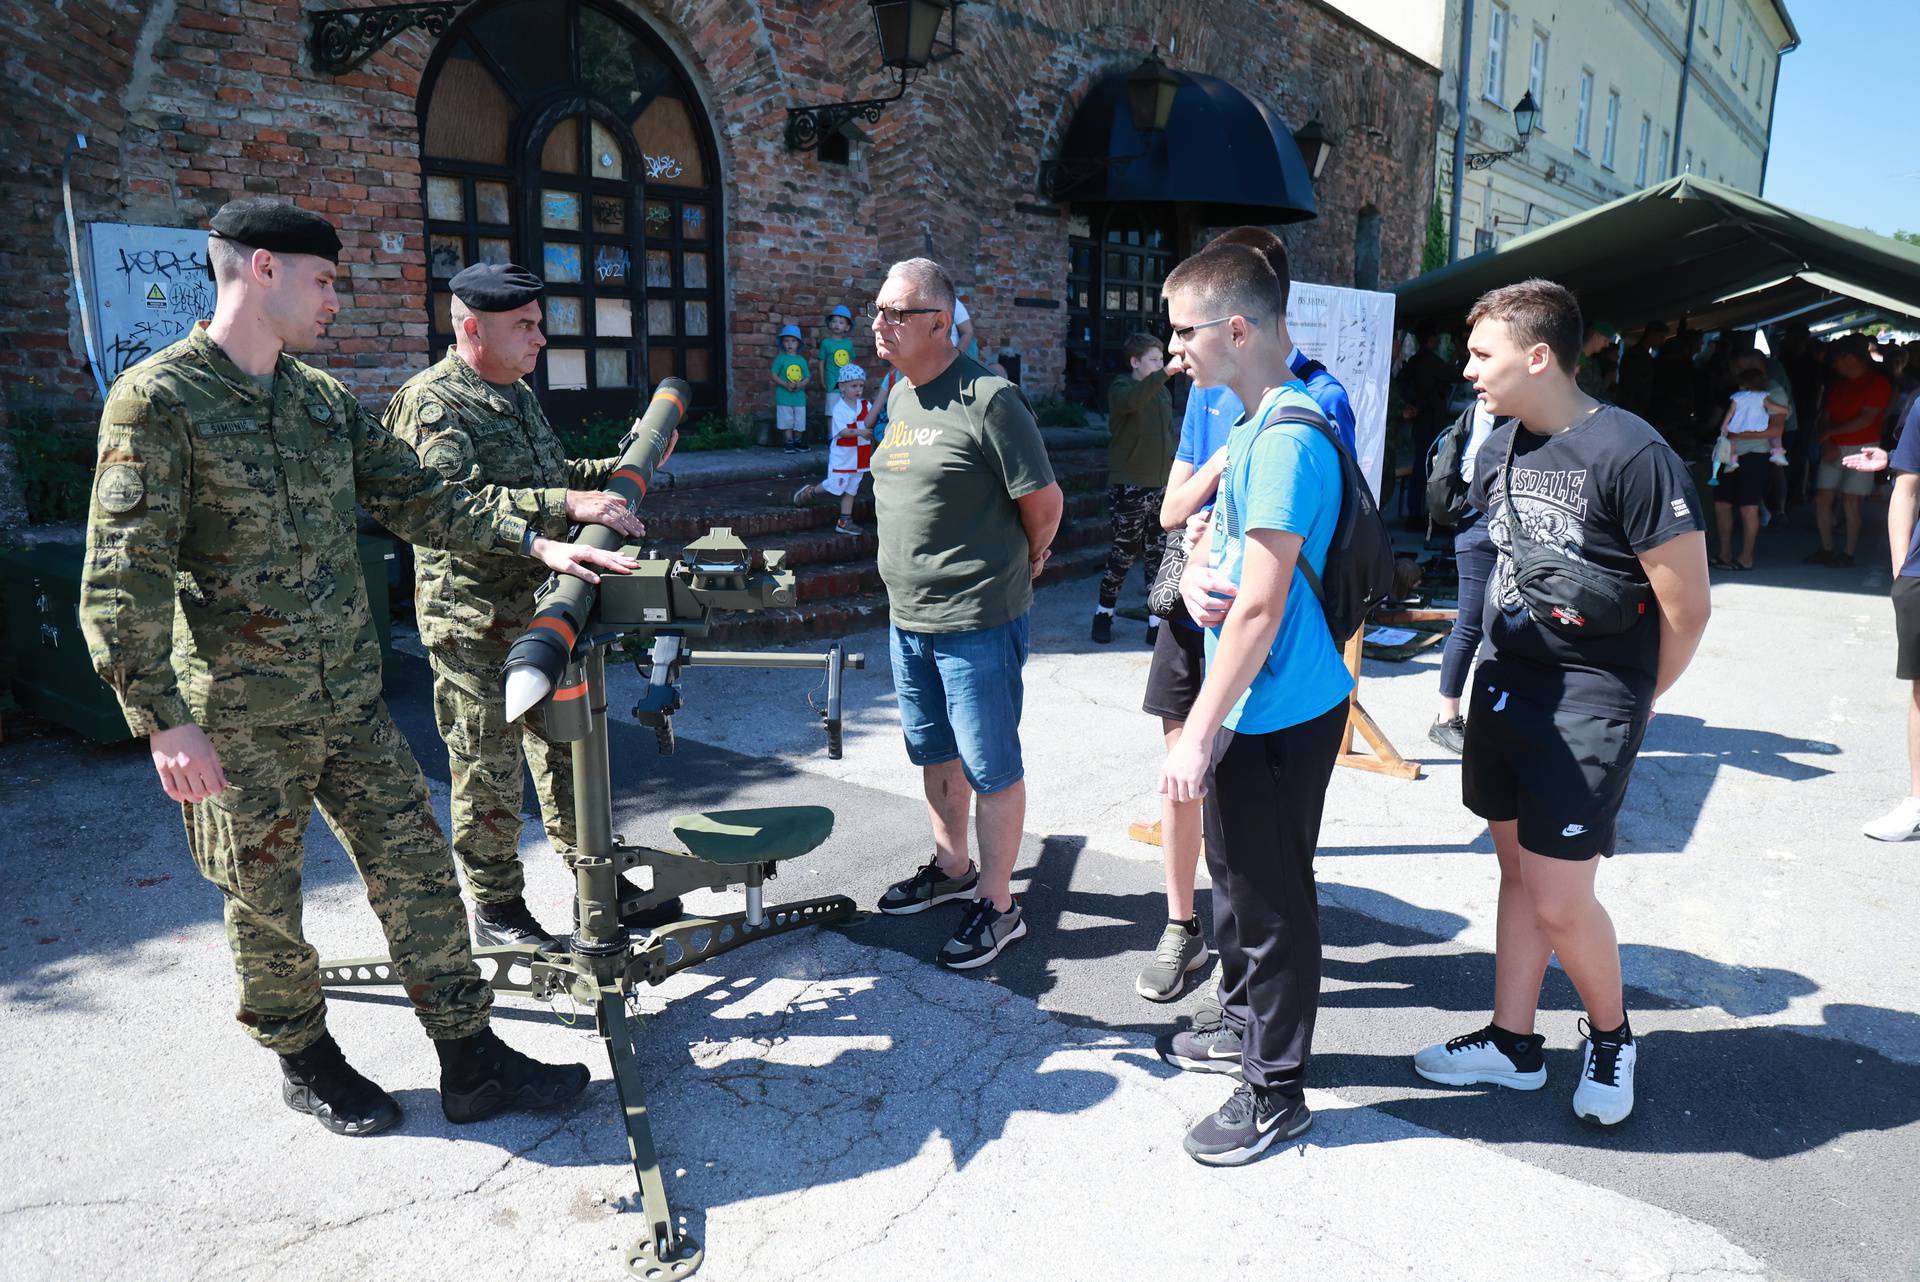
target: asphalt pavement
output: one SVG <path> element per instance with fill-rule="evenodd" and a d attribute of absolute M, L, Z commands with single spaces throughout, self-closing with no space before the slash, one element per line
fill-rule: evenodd
<path fill-rule="evenodd" d="M 1542 1001 L 1550 1083 L 1536 1093 L 1435 1089 L 1410 1072 L 1414 1048 L 1483 1024 L 1491 987 L 1494 868 L 1484 829 L 1458 806 L 1458 763 L 1428 742 L 1438 656 L 1367 666 L 1361 700 L 1426 777 L 1414 782 L 1336 771 L 1319 860 L 1327 957 L 1309 1100 L 1317 1121 L 1302 1141 L 1239 1170 L 1203 1169 L 1179 1149 L 1186 1126 L 1225 1097 L 1228 1079 L 1171 1072 L 1152 1053 L 1153 1038 L 1196 1004 L 1212 970 L 1166 1007 L 1136 997 L 1131 981 L 1163 922 L 1158 851 L 1126 839 L 1127 821 L 1150 816 L 1159 731 L 1137 708 L 1147 660 L 1138 624 L 1123 619 L 1109 648 L 1086 640 L 1092 581 L 1047 588 L 1036 608 L 1025 727 L 1031 802 L 1017 881 L 1033 931 L 990 968 L 957 976 L 931 964 L 958 907 L 760 941 L 637 995 L 640 1057 L 675 1210 L 706 1245 L 705 1279 L 1142 1278 L 1189 1270 L 1226 1278 L 1600 1279 L 1920 1277 L 1920 934 L 1920 845 L 1879 845 L 1857 831 L 1905 791 L 1904 686 L 1894 681 L 1885 571 L 1802 568 L 1803 535 L 1779 530 L 1765 547 L 1785 563 L 1715 583 L 1715 617 L 1695 668 L 1660 708 L 1628 798 L 1622 846 L 1599 882 L 1618 926 L 1641 1062 L 1635 1115 L 1604 1131 L 1572 1117 L 1579 1003 L 1557 970 Z M 640 1225 L 608 1063 L 581 1012 L 503 997 L 496 1023 L 517 1047 L 590 1064 L 595 1084 L 569 1109 L 455 1129 L 438 1115 L 433 1053 L 398 995 L 334 997 L 329 1019 L 348 1055 L 407 1109 L 399 1131 L 366 1142 L 337 1139 L 280 1105 L 276 1066 L 237 1029 L 218 896 L 197 876 L 140 744 L 101 748 L 39 725 L 0 746 L 0 1040 L 0 1141 L 13 1174 L 0 1194 L 0 1278 L 613 1278 Z M 844 892 L 864 905 L 926 858 L 928 840 L 917 774 L 903 758 L 880 635 L 853 639 L 871 666 L 849 677 L 846 756 L 830 761 L 802 674 L 690 670 L 675 756 L 620 714 L 634 677 L 615 679 L 616 824 L 628 838 L 668 844 L 671 815 L 706 808 L 809 803 L 836 810 L 833 838 L 769 885 L 769 901 Z M 378 952 L 380 937 L 347 856 L 317 819 L 308 835 L 308 935 L 329 956 Z M 446 816 L 445 755 L 433 731 L 425 663 L 404 657 L 389 671 L 388 696 Z M 534 823 L 524 844 L 536 912 L 563 922 L 569 883 Z"/>

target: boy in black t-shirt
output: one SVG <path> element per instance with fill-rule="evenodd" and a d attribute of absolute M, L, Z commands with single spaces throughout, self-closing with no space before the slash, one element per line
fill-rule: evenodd
<path fill-rule="evenodd" d="M 1574 296 L 1553 281 L 1533 280 L 1489 292 L 1471 310 L 1467 376 L 1490 412 L 1518 420 L 1493 431 L 1477 456 L 1471 503 L 1486 515 L 1498 557 L 1484 615 L 1493 655 L 1475 673 L 1462 767 L 1464 802 L 1490 824 L 1500 869 L 1493 1018 L 1485 1028 L 1417 1052 L 1415 1072 L 1441 1084 L 1494 1083 L 1532 1091 L 1545 1084 L 1543 1040 L 1533 1032 L 1539 990 L 1549 958 L 1557 954 L 1588 1010 L 1582 1073 L 1572 1101 L 1577 1116 L 1607 1125 L 1625 1119 L 1632 1107 L 1636 1049 L 1624 1009 L 1618 945 L 1611 920 L 1593 893 L 1599 857 L 1615 852 L 1615 819 L 1656 698 L 1676 681 L 1692 657 L 1709 618 L 1708 569 L 1701 506 L 1681 462 L 1648 422 L 1580 392 L 1574 375 L 1584 329 Z M 1612 575 L 1649 598 L 1631 625 L 1607 635 L 1589 635 L 1586 617 L 1563 602 L 1527 600 L 1515 582 L 1515 520 L 1526 551 L 1554 553 Z"/>

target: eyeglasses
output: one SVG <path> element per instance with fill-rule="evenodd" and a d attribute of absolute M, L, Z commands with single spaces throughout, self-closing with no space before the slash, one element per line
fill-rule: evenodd
<path fill-rule="evenodd" d="M 892 308 L 875 306 L 863 319 L 878 319 L 881 323 L 891 327 L 897 327 L 905 323 L 907 319 L 913 316 L 938 313 L 946 309 L 934 308 Z"/>
<path fill-rule="evenodd" d="M 1184 344 L 1190 341 L 1196 331 L 1231 321 L 1234 317 L 1232 315 L 1196 323 L 1189 326 L 1171 328 L 1172 335 Z M 1252 318 L 1241 318 L 1251 325 L 1257 325 L 1258 321 Z"/>

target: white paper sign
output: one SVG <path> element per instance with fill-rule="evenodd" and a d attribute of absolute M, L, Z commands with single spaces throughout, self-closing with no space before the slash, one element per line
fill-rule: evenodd
<path fill-rule="evenodd" d="M 102 375 L 110 385 L 124 370 L 184 337 L 194 322 L 212 316 L 216 289 L 206 264 L 207 233 L 201 229 L 97 223 L 89 225 L 90 265 L 86 285 L 94 321 L 96 348 Z"/>
<path fill-rule="evenodd" d="M 1287 322 L 1293 344 L 1321 363 L 1345 386 L 1354 410 L 1356 455 L 1377 499 L 1381 488 L 1388 395 L 1391 381 L 1395 297 L 1391 294 L 1297 281 L 1291 282 Z"/>

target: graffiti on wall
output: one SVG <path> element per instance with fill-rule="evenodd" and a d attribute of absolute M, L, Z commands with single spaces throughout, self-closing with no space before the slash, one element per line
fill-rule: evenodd
<path fill-rule="evenodd" d="M 212 316 L 216 288 L 206 266 L 206 232 L 198 229 L 96 222 L 88 227 L 90 267 L 87 282 L 102 376 L 110 383 L 128 368 L 185 336 L 195 321 Z"/>

